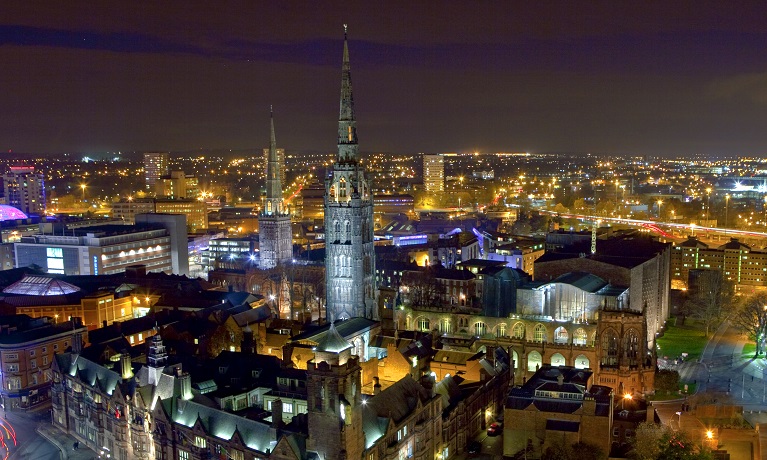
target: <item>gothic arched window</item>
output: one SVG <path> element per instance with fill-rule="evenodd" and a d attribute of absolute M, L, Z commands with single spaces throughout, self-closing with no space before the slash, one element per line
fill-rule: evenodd
<path fill-rule="evenodd" d="M 619 346 L 617 333 L 611 329 L 607 329 L 602 336 L 602 348 L 601 353 L 602 355 L 600 360 L 602 365 L 611 367 L 618 366 L 618 357 Z"/>

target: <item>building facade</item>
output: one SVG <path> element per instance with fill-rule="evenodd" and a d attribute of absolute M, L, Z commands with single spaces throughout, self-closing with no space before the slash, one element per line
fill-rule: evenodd
<path fill-rule="evenodd" d="M 325 183 L 324 213 L 326 257 L 326 285 L 328 317 L 332 320 L 359 317 L 373 318 L 376 313 L 376 302 L 373 203 L 372 187 L 359 158 L 347 39 L 345 35 L 344 41 L 337 158 Z"/>
<path fill-rule="evenodd" d="M 6 410 L 25 410 L 46 402 L 50 400 L 51 385 L 53 381 L 51 368 L 55 354 L 63 352 L 74 343 L 75 334 L 83 335 L 88 331 L 77 318 L 57 324 L 52 317 L 33 319 L 25 315 L 0 316 L 0 327 L 4 329 L 0 335 L 0 384 L 0 405 Z"/>
<path fill-rule="evenodd" d="M 122 272 L 131 265 L 145 265 L 148 272 L 162 272 L 188 275 L 188 261 L 185 219 L 183 215 L 157 214 L 143 214 L 136 216 L 137 224 L 133 226 L 121 225 L 106 225 L 86 227 L 71 230 L 71 235 L 59 235 L 41 234 L 22 237 L 20 242 L 15 243 L 15 264 L 18 268 L 36 265 L 48 273 L 71 275 L 102 275 Z"/>
<path fill-rule="evenodd" d="M 167 173 L 169 164 L 168 152 L 148 152 L 144 154 L 144 172 L 146 189 L 152 191 L 159 179 Z"/>
<path fill-rule="evenodd" d="M 196 200 L 200 198 L 199 179 L 194 175 L 186 174 L 182 171 L 171 171 L 170 174 L 161 176 L 155 183 L 155 191 L 156 195 L 174 199 L 183 198 Z"/>
<path fill-rule="evenodd" d="M 439 154 L 423 154 L 423 181 L 425 192 L 443 192 L 445 188 L 444 159 L 443 155 Z"/>
<path fill-rule="evenodd" d="M 273 116 L 270 112 L 270 141 L 269 154 L 266 171 L 266 191 L 261 211 L 258 218 L 259 226 L 259 242 L 260 268 L 270 269 L 280 264 L 289 262 L 293 259 L 291 219 L 290 214 L 284 202 L 280 170 L 281 164 L 277 150 Z"/>
<path fill-rule="evenodd" d="M 27 214 L 41 214 L 45 212 L 46 206 L 46 200 L 43 174 L 35 171 L 34 166 L 11 166 L 9 170 L 3 177 L 3 183 L 5 202 Z"/>
<path fill-rule="evenodd" d="M 727 243 L 713 249 L 693 236 L 687 240 L 675 245 L 671 254 L 671 263 L 672 285 L 677 288 L 688 288 L 690 281 L 690 271 L 703 269 L 720 271 L 725 279 L 737 286 L 745 286 L 762 287 L 767 286 L 767 251 L 756 250 L 734 238 Z"/>

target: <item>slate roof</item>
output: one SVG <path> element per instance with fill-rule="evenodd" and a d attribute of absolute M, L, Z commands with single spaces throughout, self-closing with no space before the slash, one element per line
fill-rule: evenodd
<path fill-rule="evenodd" d="M 191 400 L 184 400 L 180 398 L 169 398 L 161 402 L 163 408 L 174 423 L 178 423 L 191 428 L 199 419 L 206 432 L 213 436 L 223 440 L 231 440 L 236 431 L 240 434 L 243 442 L 248 448 L 263 452 L 274 447 L 272 443 L 279 440 L 275 430 L 270 430 L 270 424 L 245 418 L 237 415 L 212 408 Z"/>
<path fill-rule="evenodd" d="M 397 424 L 407 417 L 418 405 L 419 399 L 422 404 L 427 403 L 432 397 L 430 391 L 414 380 L 411 376 L 407 375 L 380 393 L 368 399 L 362 408 L 363 424 L 366 440 L 366 447 L 372 446 L 374 442 L 385 434 L 390 420 Z"/>
<path fill-rule="evenodd" d="M 510 409 L 524 410 L 532 405 L 541 412 L 560 413 L 574 413 L 583 406 L 583 400 L 560 398 L 552 398 L 541 396 L 536 396 L 535 391 L 539 390 L 581 394 L 584 398 L 593 398 L 596 402 L 596 416 L 608 416 L 612 397 L 612 389 L 597 385 L 593 385 L 586 389 L 593 372 L 583 369 L 579 369 L 569 366 L 558 366 L 544 365 L 523 385 L 513 387 L 509 392 L 506 402 L 506 407 Z M 563 383 L 559 385 L 558 378 L 561 374 Z"/>
<path fill-rule="evenodd" d="M 722 245 L 717 248 L 723 250 L 734 250 L 751 251 L 751 247 L 741 242 L 736 238 L 731 238 L 729 242 Z"/>
<path fill-rule="evenodd" d="M 54 355 L 59 368 L 62 372 L 71 376 L 78 376 L 81 381 L 93 387 L 97 387 L 106 394 L 111 395 L 116 387 L 122 380 L 119 374 L 83 357 L 73 353 L 66 352 Z"/>
<path fill-rule="evenodd" d="M 340 335 L 345 338 L 351 337 L 371 329 L 379 323 L 375 321 L 359 317 L 346 320 L 339 320 L 334 323 L 335 328 Z M 330 329 L 329 323 L 322 326 L 302 333 L 293 337 L 294 342 L 303 340 L 318 343 Z"/>

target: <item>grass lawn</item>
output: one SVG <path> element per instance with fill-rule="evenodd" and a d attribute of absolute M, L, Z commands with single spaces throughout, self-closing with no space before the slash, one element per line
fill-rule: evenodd
<path fill-rule="evenodd" d="M 742 357 L 747 358 L 751 358 L 754 356 L 756 349 L 756 345 L 755 343 L 747 342 L 744 346 L 742 352 Z"/>
<path fill-rule="evenodd" d="M 678 357 L 683 353 L 688 353 L 687 360 L 699 359 L 708 340 L 705 336 L 705 331 L 699 328 L 688 325 L 680 326 L 672 326 L 669 321 L 662 337 L 657 338 L 658 352 L 659 357 L 667 356 L 671 359 Z"/>

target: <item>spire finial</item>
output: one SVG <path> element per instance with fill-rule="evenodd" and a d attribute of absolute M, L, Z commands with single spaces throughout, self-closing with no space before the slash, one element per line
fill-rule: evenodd
<path fill-rule="evenodd" d="M 347 24 L 343 24 L 344 30 L 344 34 L 346 39 L 347 32 L 348 30 L 348 26 Z"/>
<path fill-rule="evenodd" d="M 273 105 L 270 104 L 270 116 L 274 115 L 273 114 Z"/>

